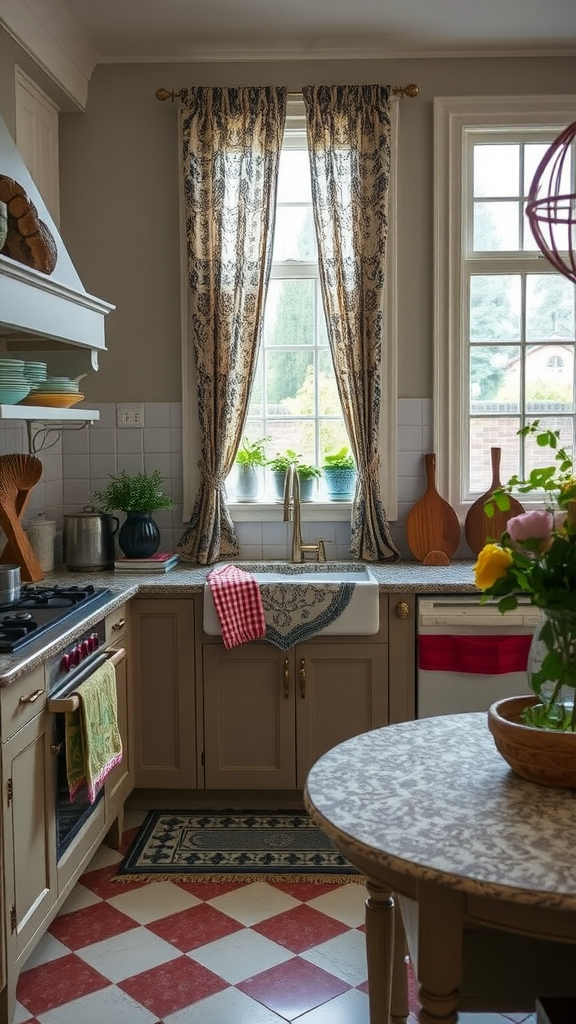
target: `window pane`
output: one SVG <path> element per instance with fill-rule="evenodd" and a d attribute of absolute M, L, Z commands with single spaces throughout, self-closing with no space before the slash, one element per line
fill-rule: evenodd
<path fill-rule="evenodd" d="M 519 145 L 475 145 L 473 163 L 474 185 L 474 197 L 516 197 L 519 193 Z"/>
<path fill-rule="evenodd" d="M 338 395 L 331 354 L 330 351 L 323 350 L 318 357 L 319 376 L 318 381 L 319 415 L 324 416 L 341 416 L 341 411 L 340 399 Z"/>
<path fill-rule="evenodd" d="M 573 454 L 573 441 L 572 443 L 574 425 L 572 417 L 556 415 L 551 417 L 540 418 L 540 429 L 560 430 L 560 438 L 562 446 L 571 458 Z M 554 457 L 551 449 L 538 446 L 533 436 L 527 436 L 525 443 L 525 475 L 527 476 L 533 468 L 540 468 L 554 464 Z"/>
<path fill-rule="evenodd" d="M 521 358 L 521 350 L 519 346 L 473 346 L 470 350 L 470 389 L 471 411 L 476 414 L 518 413 L 520 400 Z"/>
<path fill-rule="evenodd" d="M 315 295 L 315 281 L 308 279 L 295 279 L 291 280 L 272 280 L 269 285 L 264 324 L 264 332 L 265 344 L 269 346 L 303 346 L 313 344 L 315 313 L 314 305 Z"/>
<path fill-rule="evenodd" d="M 481 494 L 488 490 L 492 480 L 491 447 L 501 447 L 500 477 L 503 484 L 520 470 L 520 438 L 516 435 L 521 423 L 517 417 L 501 417 L 495 416 L 488 418 L 470 418 L 470 437 L 469 460 L 470 471 L 469 492 L 473 494 Z"/>
<path fill-rule="evenodd" d="M 521 306 L 521 279 L 519 275 L 473 275 L 470 280 L 470 342 L 478 342 L 490 340 L 499 341 L 520 340 L 521 320 L 520 314 Z"/>
<path fill-rule="evenodd" d="M 302 203 L 311 204 L 310 162 L 307 149 L 297 149 L 291 150 L 283 149 L 280 156 L 277 193 L 277 204 L 288 203 Z"/>
<path fill-rule="evenodd" d="M 267 351 L 266 356 L 266 391 L 267 397 L 266 416 L 291 415 L 314 415 L 315 394 L 314 389 L 314 359 L 312 351 Z"/>
<path fill-rule="evenodd" d="M 312 211 L 310 207 L 300 206 L 277 207 L 275 226 L 273 254 L 273 261 L 304 260 L 308 261 L 315 258 L 316 248 L 316 242 Z"/>
<path fill-rule="evenodd" d="M 481 202 L 474 203 L 474 251 L 516 251 L 519 246 L 519 202 Z"/>
<path fill-rule="evenodd" d="M 563 346 L 558 344 L 528 345 L 526 355 L 526 393 L 527 411 L 530 417 L 558 411 L 571 412 L 573 408 L 573 346 Z"/>
<path fill-rule="evenodd" d="M 525 146 L 525 195 L 528 195 L 532 181 L 538 168 L 539 164 L 549 147 L 549 144 L 534 144 Z M 570 186 L 571 176 L 571 152 L 568 151 L 562 166 L 562 171 L 560 177 L 560 186 L 559 191 L 563 193 L 569 193 L 572 191 Z"/>
<path fill-rule="evenodd" d="M 534 275 L 527 275 L 526 288 L 526 340 L 575 339 L 575 319 L 574 315 L 575 289 L 571 282 L 558 274 Z"/>

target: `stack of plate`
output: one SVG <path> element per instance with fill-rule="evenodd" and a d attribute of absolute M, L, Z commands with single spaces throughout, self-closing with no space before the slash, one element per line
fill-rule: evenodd
<path fill-rule="evenodd" d="M 84 395 L 79 392 L 78 382 L 66 376 L 46 376 L 37 390 L 33 391 L 28 397 L 24 399 L 22 404 L 26 404 L 59 408 L 71 407 L 84 399 Z"/>
<path fill-rule="evenodd" d="M 46 379 L 47 375 L 47 364 L 43 362 L 25 360 L 23 367 L 23 372 L 25 380 L 31 385 L 31 392 L 42 390 L 42 386 Z"/>
<path fill-rule="evenodd" d="M 24 365 L 23 360 L 7 358 L 0 358 L 0 403 L 12 405 L 21 401 L 29 395 L 30 389 L 30 383 L 25 379 L 23 371 Z"/>

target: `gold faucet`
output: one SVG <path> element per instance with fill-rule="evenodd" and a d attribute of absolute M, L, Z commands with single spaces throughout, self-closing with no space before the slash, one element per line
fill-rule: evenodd
<path fill-rule="evenodd" d="M 316 553 L 316 561 L 325 562 L 326 558 L 324 540 L 320 538 L 316 544 L 303 544 L 301 533 L 301 513 L 299 477 L 295 465 L 290 465 L 286 473 L 284 495 L 283 522 L 293 521 L 292 548 L 291 562 L 298 563 L 304 561 L 304 552 Z"/>

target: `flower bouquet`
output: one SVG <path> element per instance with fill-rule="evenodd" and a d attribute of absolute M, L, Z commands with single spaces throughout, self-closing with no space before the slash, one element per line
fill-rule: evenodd
<path fill-rule="evenodd" d="M 513 476 L 503 488 L 496 490 L 486 505 L 487 516 L 493 516 L 495 507 L 504 511 L 509 508 L 509 496 L 512 491 L 523 493 L 543 490 L 547 508 L 527 512 L 509 519 L 506 530 L 498 542 L 487 543 L 480 552 L 475 567 L 476 586 L 483 591 L 481 603 L 496 599 L 502 614 L 517 607 L 519 594 L 529 596 L 531 604 L 543 609 L 542 623 L 534 637 L 528 669 L 530 685 L 540 702 L 525 710 L 523 717 L 524 723 L 539 728 L 576 731 L 576 711 L 574 699 L 576 688 L 576 483 L 572 460 L 560 443 L 559 431 L 541 430 L 537 420 L 518 432 L 522 435 L 533 435 L 539 447 L 550 447 L 555 453 L 555 465 L 532 470 L 525 481 Z"/>

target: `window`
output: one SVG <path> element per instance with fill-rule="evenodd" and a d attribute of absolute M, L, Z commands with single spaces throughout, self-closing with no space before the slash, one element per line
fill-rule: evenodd
<path fill-rule="evenodd" d="M 575 287 L 552 267 L 536 247 L 525 213 L 525 201 L 536 169 L 551 142 L 573 118 L 574 102 L 527 98 L 435 101 L 437 300 L 435 348 L 436 366 L 434 403 L 436 447 L 442 458 L 439 468 L 440 484 L 452 503 L 462 514 L 473 500 L 488 489 L 492 480 L 490 447 L 502 448 L 501 475 L 504 481 L 514 473 L 524 474 L 545 461 L 532 440 L 523 443 L 516 432 L 527 423 L 539 418 L 543 426 L 560 430 L 564 446 L 571 449 L 574 432 L 575 410 L 574 356 L 576 343 Z M 565 190 L 575 192 L 576 161 L 572 159 Z"/>
<path fill-rule="evenodd" d="M 260 351 L 244 434 L 251 441 L 267 437 L 266 454 L 269 459 L 289 448 L 300 456 L 300 461 L 321 467 L 323 454 L 349 444 L 337 391 L 322 304 L 311 194 L 310 172 L 303 99 L 289 96 L 285 131 L 279 171 L 273 256 Z M 398 100 L 391 103 L 391 170 L 388 208 L 389 222 L 385 324 L 383 341 L 380 439 L 383 456 L 381 466 L 381 492 L 389 520 L 396 519 L 396 266 L 395 262 L 397 117 Z M 200 448 L 196 421 L 196 395 L 193 373 L 184 343 L 184 368 L 183 407 L 185 519 L 191 512 L 198 485 L 195 452 Z M 277 498 L 270 470 L 265 471 L 265 490 L 257 499 L 257 506 L 236 501 L 236 470 L 235 466 L 227 480 L 228 501 L 234 520 L 278 520 Z M 314 502 L 307 504 L 307 519 L 349 519 L 349 503 L 328 503 L 321 479 L 315 482 Z M 186 297 L 183 286 L 184 322 Z M 183 243 L 183 269 L 186 257 Z"/>

